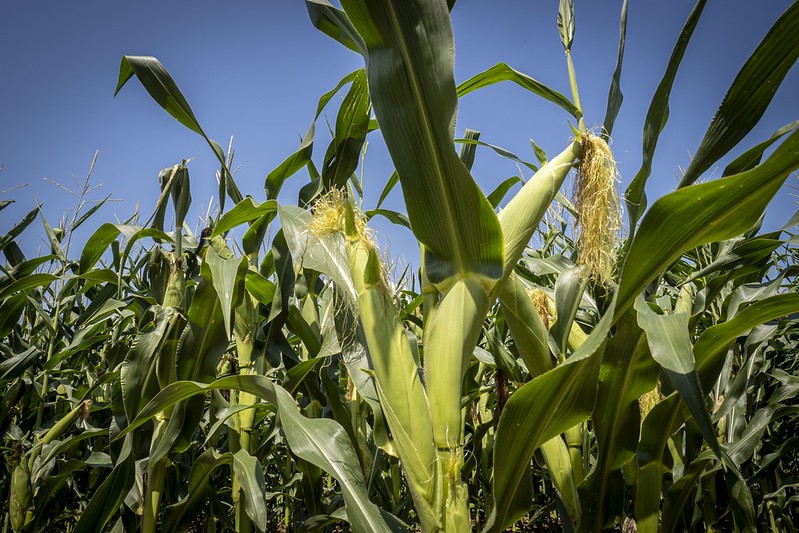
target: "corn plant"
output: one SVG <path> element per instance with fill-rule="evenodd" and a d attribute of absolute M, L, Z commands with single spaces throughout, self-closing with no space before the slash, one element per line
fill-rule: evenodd
<path fill-rule="evenodd" d="M 42 219 L 52 254 L 27 260 L 15 242 L 39 214 L 36 208 L 0 240 L 8 264 L 0 281 L 1 411 L 7 467 L 2 476 L 5 529 L 22 530 L 332 530 L 347 522 L 354 531 L 498 531 L 513 527 L 595 531 L 618 527 L 642 530 L 766 529 L 790 531 L 796 519 L 797 319 L 795 235 L 761 231 L 762 211 L 799 164 L 799 135 L 795 121 L 736 157 L 718 179 L 696 183 L 756 125 L 799 53 L 799 7 L 795 3 L 778 19 L 734 81 L 676 190 L 647 206 L 645 188 L 659 136 L 668 121 L 669 93 L 706 1 L 698 0 L 679 36 L 644 123 L 642 166 L 620 200 L 616 165 L 608 144 L 621 103 L 620 83 L 626 34 L 626 1 L 622 5 L 619 56 L 601 129 L 589 133 L 590 116 L 580 103 L 573 2 L 562 0 L 556 15 L 571 93 L 569 97 L 502 63 L 457 85 L 453 73 L 452 3 L 441 0 L 342 0 L 340 9 L 323 0 L 305 1 L 313 25 L 366 60 L 320 99 L 299 148 L 266 176 L 264 202 L 242 194 L 234 179 L 231 154 L 208 136 L 167 70 L 153 57 L 124 56 L 116 92 L 135 77 L 164 110 L 204 139 L 219 160 L 220 207 L 193 233 L 185 222 L 191 203 L 189 171 L 185 161 L 158 174 L 161 195 L 149 220 L 100 225 L 76 258 L 71 258 L 69 234 L 97 210 L 93 208 L 55 228 Z M 483 142 L 474 130 L 455 140 L 457 99 L 501 81 L 511 81 L 562 109 L 574 127 L 561 133 L 564 150 L 551 158 L 534 145 L 535 163 Z M 396 280 L 375 242 L 369 219 L 380 215 L 411 230 L 419 245 L 419 269 Z M 535 174 L 507 199 L 517 177 L 484 194 L 470 173 L 479 146 L 486 146 Z M 376 185 L 359 170 L 370 132 L 380 129 L 395 168 L 375 208 L 364 209 L 363 189 Z M 323 159 L 314 162 L 315 123 L 337 93 L 346 87 Z M 304 168 L 309 173 L 295 206 L 276 201 L 285 183 Z M 401 185 L 407 215 L 380 207 L 395 184 Z M 574 173 L 574 198 L 567 200 L 564 182 Z M 622 202 L 629 225 L 620 235 Z"/>

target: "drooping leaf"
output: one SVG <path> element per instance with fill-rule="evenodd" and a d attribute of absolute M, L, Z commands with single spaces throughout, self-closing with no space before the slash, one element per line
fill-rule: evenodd
<path fill-rule="evenodd" d="M 576 118 L 579 113 L 575 105 L 564 95 L 550 88 L 533 78 L 514 69 L 505 63 L 500 62 L 487 70 L 476 75 L 458 85 L 458 96 L 461 97 L 477 89 L 505 81 L 511 81 L 539 96 L 558 105 Z"/>
<path fill-rule="evenodd" d="M 177 85 L 163 66 L 155 57 L 147 56 L 123 56 L 121 62 L 118 82 L 115 92 L 115 96 L 129 79 L 135 75 L 153 99 L 165 110 L 183 125 L 203 137 L 212 149 L 222 167 L 221 179 L 227 193 L 236 204 L 244 198 L 235 183 L 231 172 L 227 167 L 226 158 L 221 146 L 207 136 Z"/>
<path fill-rule="evenodd" d="M 328 419 L 305 419 L 300 413 L 291 395 L 279 386 L 275 388 L 282 427 L 292 452 L 301 458 L 315 465 L 331 475 L 339 482 L 347 509 L 347 518 L 355 531 L 372 531 L 376 532 L 403 531 L 407 528 L 394 516 L 381 510 L 374 504 L 369 501 L 366 486 L 357 456 L 344 429 L 335 421 Z"/>
<path fill-rule="evenodd" d="M 255 527 L 260 531 L 266 531 L 267 525 L 267 512 L 265 488 L 266 484 L 262 467 L 258 460 L 243 449 L 239 449 L 232 455 L 232 467 L 240 484 L 244 502 L 245 511 Z"/>
<path fill-rule="evenodd" d="M 366 48 L 362 39 L 350 22 L 345 12 L 335 7 L 326 0 L 306 0 L 306 6 L 312 23 L 316 28 L 353 51 L 365 54 Z"/>

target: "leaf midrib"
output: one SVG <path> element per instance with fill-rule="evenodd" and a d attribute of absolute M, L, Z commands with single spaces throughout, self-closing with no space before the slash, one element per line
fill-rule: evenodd
<path fill-rule="evenodd" d="M 387 11 L 394 29 L 399 51 L 405 65 L 413 97 L 423 119 L 421 122 L 427 146 L 433 147 L 436 143 L 422 93 L 421 87 L 416 73 L 415 66 L 411 61 L 409 48 L 404 38 L 393 1 L 386 3 Z M 444 171 L 442 162 L 436 149 L 428 150 L 432 157 L 439 179 L 434 180 L 436 187 L 444 200 L 445 224 L 450 237 L 450 243 L 454 249 L 455 255 L 454 260 L 459 272 L 464 272 L 461 245 L 454 222 L 455 218 L 449 196 L 443 184 Z"/>

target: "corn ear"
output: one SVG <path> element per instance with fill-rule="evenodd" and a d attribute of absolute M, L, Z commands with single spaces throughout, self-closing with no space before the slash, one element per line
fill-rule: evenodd
<path fill-rule="evenodd" d="M 478 339 L 490 302 L 488 295 L 481 278 L 476 276 L 457 279 L 438 305 L 436 312 L 425 333 L 425 378 L 431 410 L 437 448 L 456 449 L 461 444 L 461 386 L 464 371 Z"/>
<path fill-rule="evenodd" d="M 500 212 L 498 217 L 503 232 L 505 245 L 503 274 L 506 279 L 520 258 L 524 249 L 532 237 L 533 233 L 560 189 L 566 177 L 580 154 L 582 141 L 576 139 L 565 150 L 542 166 Z"/>
<path fill-rule="evenodd" d="M 337 232 L 343 232 L 352 281 L 357 297 L 357 305 L 382 407 L 392 433 L 394 445 L 404 466 L 416 506 L 423 523 L 433 526 L 438 522 L 430 506 L 436 495 L 436 455 L 433 443 L 433 432 L 427 396 L 405 331 L 386 285 L 381 262 L 363 221 L 341 192 L 333 190 L 315 204 L 313 220 L 308 229 L 319 236 Z"/>
<path fill-rule="evenodd" d="M 20 531 L 32 517 L 31 509 L 33 502 L 33 491 L 31 483 L 31 473 L 26 460 L 23 457 L 13 469 L 12 473 L 9 504 L 9 512 L 12 529 L 16 532 Z"/>

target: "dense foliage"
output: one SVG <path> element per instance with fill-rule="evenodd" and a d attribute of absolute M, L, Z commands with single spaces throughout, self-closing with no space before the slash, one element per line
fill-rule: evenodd
<path fill-rule="evenodd" d="M 219 189 L 230 199 L 197 235 L 184 223 L 191 204 L 189 169 L 184 161 L 158 174 L 161 195 L 150 219 L 101 224 L 78 252 L 70 247 L 74 231 L 93 220 L 100 203 L 53 227 L 34 209 L 0 239 L 6 261 L 0 281 L 0 423 L 6 467 L 0 471 L 2 531 L 305 531 L 351 527 L 354 531 L 554 529 L 596 531 L 614 527 L 644 531 L 720 529 L 794 531 L 799 519 L 799 304 L 796 217 L 782 231 L 760 231 L 766 205 L 799 166 L 799 132 L 794 122 L 748 150 L 736 146 L 757 123 L 799 52 L 799 3 L 794 3 L 775 23 L 734 81 L 676 190 L 648 205 L 644 190 L 657 140 L 667 119 L 669 90 L 706 1 L 699 0 L 686 23 L 645 120 L 643 164 L 624 195 L 629 224 L 621 240 L 615 164 L 607 144 L 622 98 L 614 83 L 601 136 L 586 132 L 570 53 L 575 28 L 572 1 L 561 0 L 558 21 L 572 87 L 571 99 L 500 63 L 456 87 L 452 69 L 453 42 L 447 3 L 442 0 L 342 0 L 342 10 L 323 0 L 305 0 L 314 26 L 366 59 L 366 67 L 347 75 L 317 103 L 316 119 L 337 92 L 347 87 L 324 159 L 313 161 L 313 127 L 292 155 L 266 177 L 264 202 L 242 194 L 230 173 L 231 156 L 206 135 L 174 81 L 156 58 L 127 56 L 122 59 L 117 92 L 134 76 L 166 111 L 205 139 L 220 161 Z M 496 149 L 536 172 L 512 197 L 513 178 L 486 195 L 470 176 L 480 134 L 469 130 L 456 152 L 454 117 L 458 96 L 500 81 L 514 81 L 574 118 L 574 131 L 563 131 L 564 152 L 550 158 L 536 147 L 533 163 Z M 374 243 L 368 220 L 378 215 L 412 229 L 422 253 L 419 272 L 391 273 Z M 379 128 L 397 170 L 386 185 L 358 177 L 367 135 Z M 38 217 L 49 237 L 50 254 L 27 259 L 17 243 Z M 277 203 L 284 181 L 304 169 L 309 177 L 296 206 Z M 400 183 L 407 214 L 380 207 L 389 191 Z M 733 148 L 739 154 L 716 180 L 697 181 Z M 363 210 L 363 187 L 384 187 L 379 205 Z M 573 169 L 578 186 L 573 203 L 559 192 Z M 626 0 L 622 12 L 618 81 L 626 32 Z"/>

